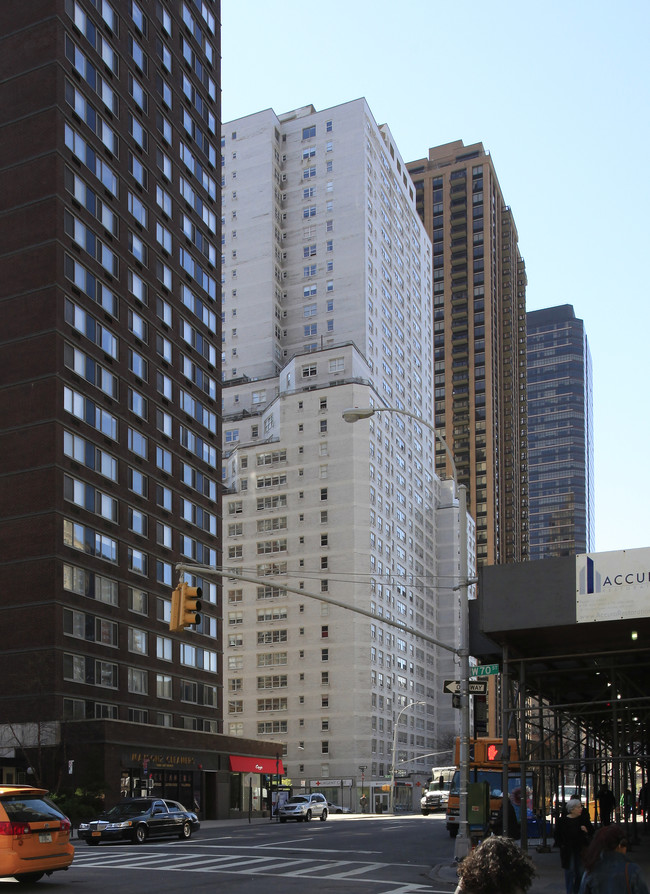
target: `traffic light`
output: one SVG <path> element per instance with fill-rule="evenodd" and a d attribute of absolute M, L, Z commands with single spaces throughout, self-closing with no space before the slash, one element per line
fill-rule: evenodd
<path fill-rule="evenodd" d="M 185 582 L 181 582 L 180 586 L 181 594 L 181 606 L 179 616 L 179 622 L 181 629 L 194 624 L 199 624 L 201 620 L 201 614 L 200 616 L 202 589 L 199 587 L 192 587 Z"/>
<path fill-rule="evenodd" d="M 172 593 L 172 601 L 169 628 L 172 632 L 182 631 L 188 626 L 200 623 L 201 619 L 200 615 L 202 590 L 200 587 L 192 587 L 183 580 Z"/>

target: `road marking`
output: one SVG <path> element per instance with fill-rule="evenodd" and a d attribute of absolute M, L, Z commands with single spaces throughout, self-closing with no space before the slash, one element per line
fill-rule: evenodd
<path fill-rule="evenodd" d="M 349 878 L 362 873 L 369 872 L 385 868 L 387 863 L 371 863 L 358 866 L 340 873 L 331 874 L 326 877 L 329 879 L 340 879 Z"/>
<path fill-rule="evenodd" d="M 180 854 L 153 848 L 146 853 L 134 853 L 126 848 L 109 852 L 105 851 L 100 855 L 95 852 L 78 854 L 71 868 L 100 868 L 143 869 L 147 871 L 167 871 L 229 873 L 260 876 L 266 874 L 271 877 L 301 877 L 305 879 L 356 881 L 363 884 L 388 885 L 383 894 L 450 894 L 442 889 L 436 889 L 415 883 L 405 883 L 381 877 L 382 872 L 394 871 L 402 865 L 412 871 L 416 868 L 413 864 L 393 864 L 374 861 L 343 860 L 323 860 L 312 857 L 283 857 L 277 854 L 264 856 L 232 852 L 220 855 Z"/>

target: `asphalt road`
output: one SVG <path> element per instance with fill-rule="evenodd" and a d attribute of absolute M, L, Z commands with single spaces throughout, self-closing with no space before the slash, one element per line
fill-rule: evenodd
<path fill-rule="evenodd" d="M 37 884 L 41 892 L 80 889 L 98 894 L 141 894 L 152 889 L 161 894 L 188 888 L 194 894 L 214 894 L 215 888 L 226 894 L 260 894 L 260 888 L 272 894 L 304 894 L 305 890 L 337 894 L 451 894 L 456 884 L 432 876 L 432 868 L 441 861 L 448 862 L 453 854 L 453 843 L 444 829 L 444 813 L 427 816 L 334 816 L 323 822 L 281 824 L 273 822 L 213 824 L 203 828 L 188 842 L 171 839 L 147 842 L 143 845 L 107 844 L 92 848 L 77 840 L 74 863 L 67 873 L 56 873 Z"/>

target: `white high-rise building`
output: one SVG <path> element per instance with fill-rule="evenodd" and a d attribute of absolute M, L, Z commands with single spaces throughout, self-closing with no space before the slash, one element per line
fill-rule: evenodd
<path fill-rule="evenodd" d="M 424 781 L 457 730 L 457 717 L 442 679 L 459 677 L 454 655 L 409 632 L 412 628 L 448 645 L 457 646 L 459 558 L 458 508 L 453 482 L 435 479 L 433 432 L 409 417 L 387 412 L 352 426 L 341 419 L 345 407 L 394 407 L 433 421 L 431 245 L 416 211 L 413 186 L 388 127 L 377 125 L 364 99 L 319 112 L 310 106 L 277 117 L 271 109 L 223 125 L 222 145 L 223 219 L 223 314 L 224 562 L 234 576 L 224 582 L 224 731 L 233 735 L 282 741 L 284 764 L 295 788 L 321 786 L 332 799 L 355 808 L 363 786 L 371 808 L 386 803 L 396 721 L 396 776 Z M 404 785 L 396 797 L 410 807 L 414 790 Z M 472 528 L 470 535 L 470 568 L 476 555 Z M 349 611 L 334 602 L 372 614 Z M 236 572 L 257 582 L 239 580 Z"/>

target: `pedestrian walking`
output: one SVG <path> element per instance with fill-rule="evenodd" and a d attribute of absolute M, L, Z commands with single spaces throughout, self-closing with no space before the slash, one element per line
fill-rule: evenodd
<path fill-rule="evenodd" d="M 610 825 L 599 829 L 584 855 L 584 864 L 585 870 L 579 890 L 579 894 L 649 894 L 648 889 L 641 875 L 638 865 L 627 860 L 627 840 L 625 830 L 621 825 Z"/>
<path fill-rule="evenodd" d="M 536 873 L 533 862 L 511 839 L 500 836 L 490 836 L 480 844 L 463 860 L 458 869 L 460 882 L 454 894 L 525 894 L 529 889 Z"/>
<path fill-rule="evenodd" d="M 612 816 L 616 803 L 614 794 L 605 781 L 599 790 L 598 794 L 599 812 L 601 824 L 604 826 L 610 825 L 612 821 Z"/>
<path fill-rule="evenodd" d="M 583 856 L 593 835 L 593 826 L 586 810 L 579 799 L 573 798 L 566 803 L 566 815 L 561 816 L 558 820 L 555 833 L 555 845 L 559 847 L 561 864 L 564 870 L 566 894 L 577 894 L 583 872 Z"/>
<path fill-rule="evenodd" d="M 631 788 L 627 787 L 621 796 L 620 801 L 622 815 L 628 820 L 631 818 L 634 801 L 634 797 Z"/>

